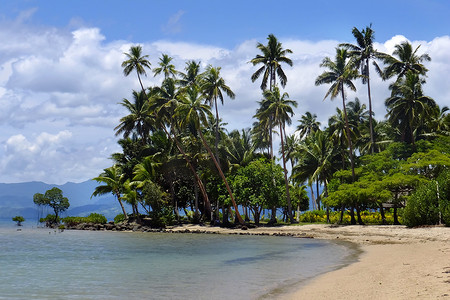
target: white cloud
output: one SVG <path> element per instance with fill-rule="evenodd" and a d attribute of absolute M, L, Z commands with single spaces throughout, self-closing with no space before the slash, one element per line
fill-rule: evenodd
<path fill-rule="evenodd" d="M 0 182 L 13 182 L 33 180 L 40 180 L 51 183 L 63 183 L 67 181 L 81 181 L 94 177 L 111 164 L 108 156 L 119 150 L 113 129 L 126 112 L 118 103 L 124 98 L 130 98 L 132 89 L 140 89 L 135 73 L 125 78 L 120 65 L 131 44 L 123 41 L 107 42 L 98 28 L 81 28 L 70 33 L 56 28 L 33 28 L 17 22 L 10 26 L 0 25 L 0 39 L 9 41 L 0 45 L 0 144 Z M 177 70 L 183 70 L 187 59 L 201 61 L 203 67 L 209 64 L 221 67 L 221 74 L 237 96 L 235 100 L 225 99 L 224 105 L 220 107 L 220 114 L 229 129 L 241 129 L 252 125 L 252 119 L 261 96 L 260 81 L 252 83 L 249 77 L 257 69 L 248 62 L 258 53 L 255 40 L 248 40 L 231 49 L 182 42 L 154 41 L 142 42 L 143 50 L 155 67 L 162 52 L 173 57 Z M 281 41 L 284 47 L 292 49 L 293 67 L 283 66 L 289 80 L 285 90 L 298 104 L 290 132 L 297 126 L 297 120 L 307 111 L 317 114 L 323 126 L 341 103 L 340 99 L 322 101 L 328 86 L 314 86 L 314 80 L 323 70 L 318 66 L 325 56 L 334 56 L 335 48 L 339 42 L 332 40 L 314 42 L 289 39 Z M 430 69 L 424 90 L 441 105 L 449 105 L 450 93 L 445 87 L 450 76 L 450 38 L 446 36 L 429 41 L 412 41 L 413 45 L 422 44 L 420 51 L 429 53 L 433 60 L 425 65 Z M 388 83 L 373 75 L 372 82 L 373 104 L 377 119 L 382 119 L 385 113 L 384 102 L 389 93 Z M 395 44 L 406 39 L 402 36 L 396 36 L 384 43 L 376 43 L 379 51 L 392 51 Z M 367 102 L 366 87 L 357 81 L 358 92 L 348 94 L 349 101 L 358 96 L 363 103 Z M 151 71 L 143 79 L 147 87 L 161 82 L 161 76 L 154 78 Z"/>

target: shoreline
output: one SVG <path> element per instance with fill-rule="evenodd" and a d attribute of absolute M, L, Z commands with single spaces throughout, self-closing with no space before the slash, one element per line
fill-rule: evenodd
<path fill-rule="evenodd" d="M 450 227 L 437 226 L 416 228 L 407 228 L 402 225 L 345 225 L 341 226 L 325 224 L 317 224 L 294 226 L 259 227 L 246 229 L 236 228 L 225 228 L 203 225 L 184 224 L 170 227 L 160 230 L 150 230 L 154 232 L 204 234 L 261 235 L 321 239 L 333 242 L 349 242 L 355 245 L 361 252 L 355 262 L 343 266 L 281 290 L 271 295 L 271 299 L 295 300 L 300 299 L 445 299 L 450 299 Z M 125 230 L 129 232 L 138 232 L 142 230 Z"/>
<path fill-rule="evenodd" d="M 358 246 L 361 252 L 358 257 L 357 261 L 333 271 L 325 273 L 301 283 L 276 296 L 277 299 L 291 300 L 298 299 L 444 299 L 450 299 L 450 227 L 435 227 L 409 228 L 403 226 L 381 225 L 353 226 L 341 226 L 318 224 L 315 225 L 268 227 L 252 228 L 244 231 L 240 229 L 232 229 L 195 225 L 185 225 L 168 229 L 169 232 L 179 232 L 235 234 L 276 235 L 350 242 Z"/>

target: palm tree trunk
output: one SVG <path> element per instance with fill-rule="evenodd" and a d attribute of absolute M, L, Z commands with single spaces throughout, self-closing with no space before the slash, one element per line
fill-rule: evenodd
<path fill-rule="evenodd" d="M 311 195 L 313 208 L 314 211 L 316 208 L 316 199 L 314 193 L 313 186 L 312 188 L 312 184 L 313 183 L 309 182 L 309 186 L 311 191 Z"/>
<path fill-rule="evenodd" d="M 217 102 L 217 97 L 214 98 L 215 102 L 216 117 L 215 136 L 215 149 L 216 159 L 220 166 L 219 154 L 218 150 L 219 134 L 219 116 Z"/>
<path fill-rule="evenodd" d="M 287 172 L 285 155 L 284 146 L 284 136 L 283 134 L 284 130 L 282 125 L 281 122 L 279 126 L 280 130 L 280 132 L 282 151 L 282 158 L 283 162 L 284 176 L 286 189 L 286 193 L 288 209 L 288 215 L 291 223 L 295 223 L 295 221 L 292 214 L 292 208 L 289 190 L 289 184 L 287 176 Z"/>
<path fill-rule="evenodd" d="M 343 106 L 345 121 L 347 138 L 349 146 L 349 155 L 351 163 L 352 175 L 352 179 L 354 183 L 355 180 L 354 162 L 353 153 L 353 148 L 351 139 L 350 134 L 348 118 L 346 107 L 344 90 L 343 87 L 343 85 L 341 85 L 341 89 L 342 95 Z"/>
<path fill-rule="evenodd" d="M 236 217 L 238 221 L 241 225 L 245 225 L 245 223 L 240 214 L 238 210 L 238 207 L 236 203 L 231 190 L 225 176 L 224 175 L 220 166 L 215 158 L 202 133 L 201 130 L 198 130 L 200 136 L 203 143 L 211 158 L 212 158 L 215 165 L 225 185 L 231 199 L 233 205 L 235 209 Z"/>
<path fill-rule="evenodd" d="M 370 86 L 369 66 L 369 60 L 366 60 L 367 76 L 368 97 L 369 107 L 369 125 L 371 144 L 371 153 L 374 154 L 375 152 L 375 145 L 373 128 L 372 111 L 371 91 Z"/>
<path fill-rule="evenodd" d="M 116 196 L 119 203 L 123 212 L 125 220 L 128 220 L 128 216 L 125 209 L 123 204 L 120 198 L 120 194 L 117 192 L 116 191 Z"/>
<path fill-rule="evenodd" d="M 160 126 L 164 131 L 169 138 L 170 140 L 175 141 L 177 148 L 182 154 L 195 178 L 195 179 L 204 199 L 205 205 L 205 215 L 208 220 L 210 220 L 212 211 L 210 202 L 204 186 L 188 157 L 184 150 L 182 148 L 176 136 L 172 136 L 167 130 L 163 124 L 160 124 Z"/>

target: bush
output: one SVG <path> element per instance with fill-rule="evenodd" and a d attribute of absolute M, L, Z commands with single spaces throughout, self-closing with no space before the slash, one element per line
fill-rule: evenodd
<path fill-rule="evenodd" d="M 175 218 L 172 207 L 164 207 L 158 211 L 154 211 L 150 212 L 149 216 L 151 219 L 151 226 L 154 227 L 163 228 L 169 225 L 173 225 Z"/>
<path fill-rule="evenodd" d="M 85 217 L 66 217 L 61 220 L 69 227 L 72 227 L 82 223 L 104 224 L 108 221 L 107 220 L 106 217 L 100 214 L 96 213 L 91 213 L 89 216 Z"/>
<path fill-rule="evenodd" d="M 125 218 L 124 214 L 119 214 L 114 217 L 114 222 L 115 224 L 123 222 L 125 219 Z"/>
<path fill-rule="evenodd" d="M 437 188 L 436 181 L 432 181 L 418 187 L 408 200 L 403 212 L 404 224 L 409 227 L 413 227 L 423 225 L 434 225 L 439 223 L 439 203 L 437 197 Z"/>
<path fill-rule="evenodd" d="M 56 225 L 60 223 L 61 219 L 53 214 L 49 214 L 44 218 L 40 218 L 39 222 L 42 223 L 46 223 L 46 227 L 53 227 L 53 225 Z"/>

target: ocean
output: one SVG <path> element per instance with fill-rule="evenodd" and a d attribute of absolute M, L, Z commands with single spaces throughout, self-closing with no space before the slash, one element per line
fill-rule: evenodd
<path fill-rule="evenodd" d="M 62 232 L 53 229 L 39 228 L 32 224 L 25 222 L 23 227 L 18 227 L 11 221 L 0 225 L 0 299 L 271 299 L 296 287 L 313 277 L 348 264 L 356 259 L 358 250 L 347 244 L 320 240 L 286 237 L 201 234 L 108 232 L 66 230 Z"/>

